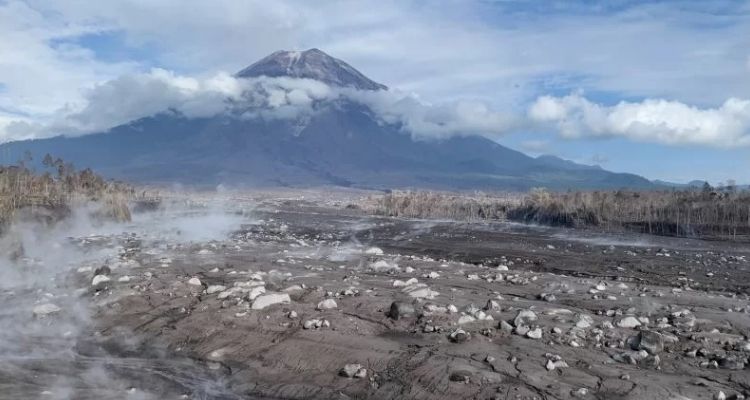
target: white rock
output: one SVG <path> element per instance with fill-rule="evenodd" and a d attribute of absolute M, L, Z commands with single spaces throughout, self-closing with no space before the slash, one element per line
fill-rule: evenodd
<path fill-rule="evenodd" d="M 304 321 L 303 325 L 303 329 L 317 329 L 323 327 L 327 328 L 330 327 L 330 323 L 328 320 L 324 319 L 310 319 L 312 320 L 308 320 Z"/>
<path fill-rule="evenodd" d="M 227 298 L 231 296 L 237 295 L 241 293 L 241 289 L 237 287 L 234 287 L 222 292 L 217 295 L 217 299 L 222 300 Z"/>
<path fill-rule="evenodd" d="M 458 324 L 460 325 L 473 322 L 476 321 L 476 318 L 472 317 L 474 316 L 466 315 L 462 315 L 458 320 Z"/>
<path fill-rule="evenodd" d="M 384 260 L 380 260 L 371 264 L 370 267 L 372 270 L 380 272 L 396 272 L 401 271 L 397 264 L 388 262 Z"/>
<path fill-rule="evenodd" d="M 384 254 L 383 250 L 377 247 L 371 247 L 366 250 L 365 249 L 365 254 L 370 255 L 382 255 Z"/>
<path fill-rule="evenodd" d="M 286 293 L 271 293 L 258 296 L 253 302 L 251 308 L 255 310 L 259 310 L 277 304 L 286 304 L 291 303 L 291 297 Z"/>
<path fill-rule="evenodd" d="M 61 311 L 61 308 L 54 304 L 50 303 L 45 303 L 34 307 L 32 311 L 35 316 L 43 317 L 48 315 L 55 314 Z"/>
<path fill-rule="evenodd" d="M 110 281 L 110 279 L 108 276 L 104 275 L 96 275 L 92 280 L 92 286 L 97 286 L 101 283 L 104 283 Z"/>
<path fill-rule="evenodd" d="M 190 278 L 187 283 L 190 285 L 197 286 L 201 286 L 202 284 L 202 283 L 199 278 L 195 277 L 191 278 Z"/>
<path fill-rule="evenodd" d="M 318 303 L 316 309 L 319 310 L 328 310 L 337 308 L 337 304 L 335 300 L 331 299 L 327 299 Z"/>
<path fill-rule="evenodd" d="M 347 364 L 339 371 L 339 375 L 344 377 L 353 378 L 367 378 L 367 370 L 362 365 L 358 364 Z"/>
<path fill-rule="evenodd" d="M 419 298 L 432 299 L 439 295 L 439 293 L 430 289 L 425 285 L 421 284 L 412 285 L 407 287 L 402 290 L 412 298 Z"/>
<path fill-rule="evenodd" d="M 538 320 L 537 314 L 530 310 L 520 310 L 517 315 L 514 319 L 514 325 L 517 327 L 523 325 L 527 325 L 531 322 Z"/>
<path fill-rule="evenodd" d="M 561 360 L 552 361 L 554 360 L 548 360 L 546 365 L 546 369 L 549 371 L 560 368 L 568 368 L 568 364 L 565 361 Z"/>
<path fill-rule="evenodd" d="M 641 326 L 641 322 L 636 318 L 632 316 L 628 316 L 624 318 L 623 318 L 617 322 L 617 326 L 623 328 L 635 328 L 639 326 Z"/>
<path fill-rule="evenodd" d="M 393 285 L 393 287 L 404 287 L 413 285 L 418 283 L 418 280 L 415 278 L 410 278 L 409 280 L 405 281 L 398 280 L 394 280 Z"/>
<path fill-rule="evenodd" d="M 211 285 L 206 289 L 206 293 L 208 294 L 212 294 L 225 291 L 226 289 L 226 287 L 222 285 Z"/>
<path fill-rule="evenodd" d="M 592 326 L 594 321 L 593 322 L 593 318 L 589 315 L 585 314 L 577 314 L 575 318 L 575 326 L 578 328 L 586 329 Z"/>
<path fill-rule="evenodd" d="M 423 277 L 425 278 L 432 279 L 436 279 L 440 277 L 440 275 L 438 272 L 432 271 L 427 274 L 424 274 Z"/>
<path fill-rule="evenodd" d="M 256 286 L 252 288 L 251 288 L 247 295 L 247 300 L 251 301 L 255 300 L 257 297 L 265 293 L 267 291 L 266 290 L 264 286 Z"/>
<path fill-rule="evenodd" d="M 479 320 L 483 320 L 487 319 L 488 315 L 483 311 L 481 310 L 479 310 L 475 312 L 473 316 L 477 319 Z M 490 318 L 492 317 L 490 316 L 489 316 Z"/>
<path fill-rule="evenodd" d="M 542 337 L 542 329 L 537 327 L 537 328 L 531 330 L 526 333 L 526 335 L 528 338 L 535 339 L 541 339 Z"/>
<path fill-rule="evenodd" d="M 130 282 L 131 278 L 131 277 L 126 275 L 118 278 L 118 282 L 124 282 L 122 283 Z"/>
<path fill-rule="evenodd" d="M 571 394 L 572 395 L 575 397 L 579 397 L 579 398 L 587 396 L 589 392 L 587 388 L 579 388 L 579 389 L 572 391 Z"/>
<path fill-rule="evenodd" d="M 310 329 L 315 328 L 315 322 L 318 320 L 305 320 L 303 324 L 303 329 L 307 329 L 306 330 Z"/>

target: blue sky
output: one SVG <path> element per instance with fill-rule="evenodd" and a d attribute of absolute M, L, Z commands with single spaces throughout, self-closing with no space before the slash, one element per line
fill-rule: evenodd
<path fill-rule="evenodd" d="M 157 92 L 121 92 L 128 76 L 155 75 L 184 91 L 184 85 L 232 73 L 277 49 L 319 48 L 353 65 L 371 78 L 418 99 L 426 106 L 449 107 L 462 128 L 480 127 L 479 132 L 499 142 L 534 155 L 551 154 L 583 163 L 596 163 L 614 171 L 633 172 L 650 178 L 684 182 L 694 179 L 750 181 L 750 3 L 746 1 L 518 1 L 508 0 L 339 2 L 224 0 L 206 2 L 170 0 L 93 2 L 81 0 L 41 1 L 0 0 L 0 141 L 58 134 L 73 114 L 77 120 L 97 121 L 75 131 L 80 134 L 122 121 L 123 117 L 161 111 L 143 108 L 107 121 L 106 115 L 86 116 L 82 113 L 114 109 L 120 96 L 153 95 Z M 465 119 L 474 116 L 480 102 L 480 123 L 467 125 Z M 131 99 L 133 103 L 160 106 L 166 102 Z M 472 114 L 463 115 L 470 101 Z"/>

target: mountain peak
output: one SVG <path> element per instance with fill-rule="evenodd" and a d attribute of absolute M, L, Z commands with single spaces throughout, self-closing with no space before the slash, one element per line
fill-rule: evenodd
<path fill-rule="evenodd" d="M 241 78 L 260 77 L 258 76 L 304 78 L 317 80 L 333 86 L 350 87 L 362 90 L 387 90 L 386 86 L 373 81 L 342 60 L 335 58 L 316 48 L 303 51 L 277 51 L 238 72 L 236 76 Z"/>

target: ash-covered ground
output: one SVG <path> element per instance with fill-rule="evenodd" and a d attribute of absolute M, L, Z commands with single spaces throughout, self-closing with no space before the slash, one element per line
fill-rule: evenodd
<path fill-rule="evenodd" d="M 3 276 L 0 297 L 4 304 L 0 375 L 0 398 L 328 399 L 739 399 L 750 394 L 749 246 L 740 244 L 631 235 L 608 235 L 514 224 L 411 220 L 374 217 L 309 192 L 302 195 L 224 196 L 222 200 L 193 197 L 189 207 L 166 204 L 165 209 L 135 215 L 133 224 L 100 227 L 94 235 L 71 231 L 64 243 L 10 265 L 44 279 Z M 63 248 L 76 255 L 57 263 L 55 253 Z"/>

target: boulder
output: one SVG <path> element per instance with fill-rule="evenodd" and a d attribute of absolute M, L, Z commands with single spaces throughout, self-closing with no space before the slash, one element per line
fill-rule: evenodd
<path fill-rule="evenodd" d="M 50 303 L 46 303 L 34 307 L 32 311 L 34 315 L 38 317 L 42 317 L 58 313 L 61 311 L 61 308 L 54 304 Z"/>
<path fill-rule="evenodd" d="M 367 378 L 367 370 L 360 364 L 347 364 L 339 370 L 339 375 L 343 377 L 352 378 Z"/>
<path fill-rule="evenodd" d="M 393 319 L 397 320 L 404 317 L 410 317 L 415 315 L 415 310 L 414 306 L 410 303 L 399 301 L 394 301 L 390 307 L 388 316 Z"/>
<path fill-rule="evenodd" d="M 473 374 L 469 371 L 465 370 L 456 370 L 458 371 L 453 371 L 449 376 L 449 380 L 453 382 L 459 382 L 466 383 L 470 382 L 472 375 Z"/>
<path fill-rule="evenodd" d="M 538 327 L 537 328 L 530 330 L 526 333 L 526 337 L 530 338 L 531 339 L 541 339 L 542 337 L 542 329 Z"/>
<path fill-rule="evenodd" d="M 318 303 L 316 309 L 319 310 L 328 310 L 335 309 L 337 308 L 337 304 L 335 300 L 331 299 L 327 299 Z"/>
<path fill-rule="evenodd" d="M 462 343 L 467 341 L 470 337 L 469 333 L 461 329 L 458 329 L 454 331 L 449 335 L 450 340 L 456 343 Z"/>
<path fill-rule="evenodd" d="M 664 349 L 664 341 L 663 337 L 660 333 L 652 331 L 646 330 L 642 330 L 637 336 L 637 337 L 633 342 L 633 346 L 632 346 L 634 350 L 644 350 L 653 355 L 662 352 Z"/>
<path fill-rule="evenodd" d="M 617 326 L 623 328 L 635 328 L 639 326 L 641 326 L 641 322 L 636 318 L 632 316 L 628 316 L 621 319 L 617 322 Z"/>
<path fill-rule="evenodd" d="M 268 293 L 256 297 L 252 304 L 251 308 L 255 310 L 260 310 L 273 305 L 278 304 L 286 304 L 291 303 L 291 299 L 288 293 Z"/>
<path fill-rule="evenodd" d="M 105 275 L 95 275 L 92 280 L 92 286 L 98 286 L 102 284 L 110 281 L 109 277 Z"/>
<path fill-rule="evenodd" d="M 575 317 L 575 325 L 577 328 L 586 329 L 591 327 L 592 326 L 594 322 L 593 318 L 589 315 L 585 314 L 576 314 Z"/>
<path fill-rule="evenodd" d="M 517 315 L 514 319 L 514 326 L 518 327 L 521 326 L 527 326 L 538 319 L 537 315 L 533 311 L 529 310 L 520 310 Z"/>
<path fill-rule="evenodd" d="M 225 289 L 226 291 L 226 287 L 222 285 L 211 285 L 206 289 L 206 293 L 208 294 L 212 294 L 224 291 Z"/>

